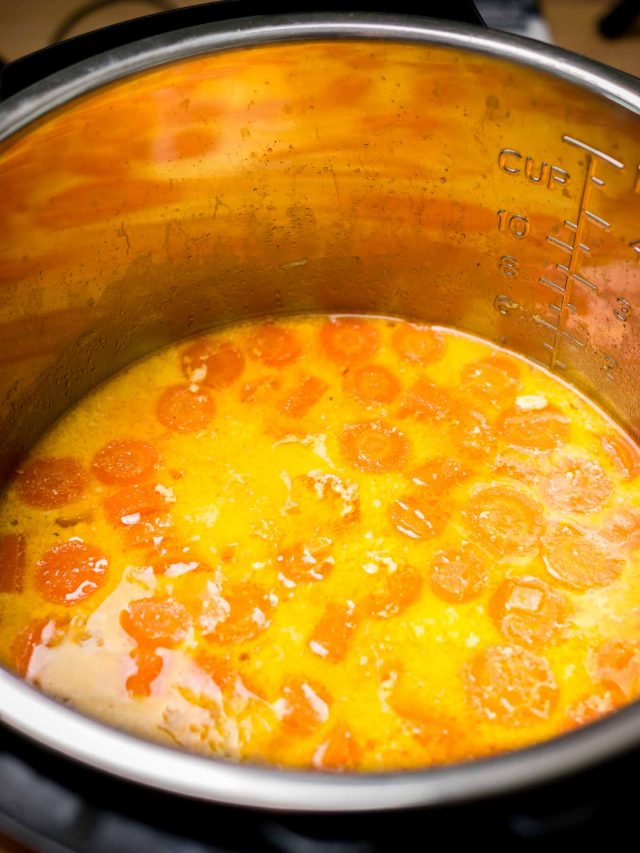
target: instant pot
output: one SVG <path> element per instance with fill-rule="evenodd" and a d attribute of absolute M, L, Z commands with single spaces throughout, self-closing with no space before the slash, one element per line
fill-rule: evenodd
<path fill-rule="evenodd" d="M 448 4 L 457 21 L 366 11 L 292 11 L 266 16 L 232 2 L 190 10 L 208 23 L 160 15 L 81 39 L 8 67 L 3 75 L 0 114 L 0 475 L 6 478 L 50 424 L 101 380 L 160 346 L 220 324 L 268 314 L 326 311 L 402 315 L 474 332 L 542 364 L 585 392 L 638 439 L 640 432 L 640 81 L 558 49 L 462 23 L 465 4 Z M 72 711 L 0 669 L 0 829 L 44 851 L 114 851 L 364 853 L 481 839 L 535 846 L 552 838 L 608 839 L 634 829 L 634 772 L 640 765 L 640 708 L 634 705 L 581 730 L 519 752 L 480 761 L 417 772 L 351 775 L 285 771 L 207 759 L 134 738 Z"/>

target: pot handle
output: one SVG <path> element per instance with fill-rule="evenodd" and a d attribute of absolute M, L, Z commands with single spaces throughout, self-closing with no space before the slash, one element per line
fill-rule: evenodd
<path fill-rule="evenodd" d="M 122 22 L 62 41 L 20 58 L 6 65 L 0 75 L 0 102 L 48 76 L 88 58 L 142 39 L 197 25 L 215 23 L 244 17 L 317 12 L 359 12 L 415 15 L 417 4 L 421 16 L 435 17 L 444 20 L 485 25 L 472 0 L 424 0 L 419 4 L 412 0 L 365 0 L 361 2 L 322 0 L 315 2 L 288 0 L 274 0 L 268 4 L 268 13 L 264 12 L 266 3 L 249 0 L 222 0 L 222 2 L 207 3 L 185 8 L 174 9 Z M 79 19 L 76 15 L 70 25 Z"/>

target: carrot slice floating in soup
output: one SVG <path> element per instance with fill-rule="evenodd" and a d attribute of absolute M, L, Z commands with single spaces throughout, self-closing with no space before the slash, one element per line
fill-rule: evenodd
<path fill-rule="evenodd" d="M 359 470 L 368 473 L 383 473 L 399 470 L 403 468 L 409 456 L 410 445 L 408 440 L 403 433 L 381 421 L 374 421 L 365 423 L 349 424 L 343 427 L 340 439 L 341 449 L 348 463 Z"/>
<path fill-rule="evenodd" d="M 303 379 L 301 383 L 280 405 L 280 409 L 286 414 L 291 417 L 298 418 L 304 416 L 309 410 L 312 407 L 321 400 L 329 386 L 324 380 L 314 376 L 308 376 Z"/>
<path fill-rule="evenodd" d="M 156 408 L 156 415 L 161 424 L 173 431 L 180 433 L 189 433 L 201 431 L 212 421 L 216 411 L 215 402 L 209 390 L 200 386 L 183 384 L 171 386 L 164 391 L 158 400 Z"/>
<path fill-rule="evenodd" d="M 494 593 L 488 604 L 488 612 L 497 627 L 508 640 L 529 646 L 545 645 L 559 640 L 566 623 L 568 604 L 565 597 L 538 578 L 526 576 L 505 579 Z"/>
<path fill-rule="evenodd" d="M 470 393 L 474 397 L 478 395 L 504 408 L 505 401 L 515 398 L 520 372 L 516 360 L 498 356 L 471 362 L 464 367 L 461 373 L 461 384 L 465 393 Z"/>
<path fill-rule="evenodd" d="M 26 565 L 26 539 L 23 533 L 8 533 L 0 536 L 0 593 L 22 593 L 24 585 L 24 573 Z"/>
<path fill-rule="evenodd" d="M 319 538 L 308 542 L 299 542 L 281 549 L 276 558 L 276 565 L 285 582 L 300 583 L 306 583 L 323 580 L 333 568 L 334 564 L 332 541 L 327 538 Z"/>
<path fill-rule="evenodd" d="M 324 685 L 312 679 L 296 677 L 287 679 L 282 688 L 282 694 L 285 701 L 284 712 L 282 718 L 282 727 L 287 733 L 303 736 L 311 734 L 328 720 L 332 701 L 331 695 Z"/>
<path fill-rule="evenodd" d="M 87 477 L 82 466 L 75 458 L 41 458 L 27 463 L 23 468 L 19 469 L 16 481 L 16 492 L 20 501 L 28 506 L 43 509 L 58 508 L 77 501 L 84 495 L 87 485 Z"/>
<path fill-rule="evenodd" d="M 568 524 L 558 524 L 550 527 L 543 539 L 544 552 L 543 557 L 547 570 L 551 576 L 572 588 L 581 589 L 597 588 L 610 585 L 619 578 L 625 566 L 625 561 L 610 554 L 610 546 L 595 536 L 587 536 L 575 526 Z"/>
<path fill-rule="evenodd" d="M 640 684 L 640 642 L 617 639 L 606 641 L 592 656 L 588 666 L 591 676 L 596 680 L 601 681 L 603 685 L 616 694 L 623 700 L 630 701 L 638 696 Z"/>
<path fill-rule="evenodd" d="M 312 760 L 313 766 L 318 769 L 337 772 L 355 770 L 361 762 L 362 751 L 349 728 L 343 723 L 337 723 L 330 731 L 326 740 L 322 742 L 315 752 Z"/>
<path fill-rule="evenodd" d="M 616 510 L 604 520 L 598 532 L 601 537 L 612 544 L 632 549 L 640 547 L 640 510 L 629 507 L 625 507 Z"/>
<path fill-rule="evenodd" d="M 499 418 L 497 424 L 499 434 L 505 444 L 515 448 L 535 453 L 549 452 L 569 441 L 570 435 L 570 419 L 554 408 L 548 406 L 541 410 L 519 411 L 515 409 L 504 412 Z"/>
<path fill-rule="evenodd" d="M 640 452 L 637 446 L 632 443 L 627 437 L 617 433 L 611 433 L 601 437 L 601 443 L 602 447 L 616 467 L 619 473 L 626 479 L 632 479 L 640 473 Z"/>
<path fill-rule="evenodd" d="M 177 601 L 166 598 L 144 598 L 131 601 L 127 608 L 120 613 L 120 624 L 127 634 L 135 640 L 140 646 L 172 648 L 182 642 L 186 637 L 191 624 L 191 619 L 187 610 Z"/>
<path fill-rule="evenodd" d="M 129 526 L 134 525 L 149 516 L 162 510 L 166 505 L 166 498 L 156 486 L 150 483 L 145 483 L 134 485 L 120 490 L 106 499 L 104 503 L 105 510 L 108 520 L 114 525 L 121 525 Z"/>
<path fill-rule="evenodd" d="M 347 365 L 368 360 L 377 352 L 380 346 L 380 334 L 377 328 L 366 320 L 354 317 L 334 317 L 321 327 L 319 335 L 321 344 L 326 354 L 334 361 L 342 365 Z"/>
<path fill-rule="evenodd" d="M 159 554 L 175 546 L 172 528 L 172 517 L 165 513 L 152 513 L 148 515 L 140 515 L 140 520 L 136 522 L 137 514 L 126 514 L 128 504 L 120 506 L 117 511 L 124 512 L 120 517 L 131 523 L 123 523 L 118 527 L 126 548 L 146 548 L 156 550 Z M 115 520 L 113 524 L 119 524 Z"/>
<path fill-rule="evenodd" d="M 469 543 L 463 543 L 462 547 L 452 547 L 438 553 L 432 561 L 429 574 L 429 585 L 434 595 L 448 602 L 455 603 L 463 603 L 474 599 L 481 595 L 486 586 L 488 574 L 486 563 L 481 552 Z"/>
<path fill-rule="evenodd" d="M 330 602 L 326 607 L 322 616 L 309 637 L 308 644 L 312 652 L 322 658 L 331 662 L 337 662 L 343 660 L 348 652 L 351 638 L 359 622 L 359 617 L 355 612 L 355 605 L 351 602 L 340 604 L 336 602 Z"/>
<path fill-rule="evenodd" d="M 400 534 L 415 540 L 428 540 L 442 533 L 449 519 L 449 512 L 443 504 L 437 501 L 428 493 L 418 491 L 413 494 L 406 495 L 393 503 L 389 508 L 388 515 L 392 525 Z"/>
<path fill-rule="evenodd" d="M 57 626 L 55 620 L 48 618 L 42 618 L 32 622 L 18 634 L 12 645 L 11 652 L 11 661 L 16 672 L 23 677 L 27 677 L 33 653 L 40 646 L 47 646 L 55 636 Z"/>
<path fill-rule="evenodd" d="M 612 713 L 620 707 L 620 703 L 616 700 L 610 691 L 602 690 L 585 696 L 570 706 L 567 710 L 564 729 L 569 730 L 584 726 Z"/>
<path fill-rule="evenodd" d="M 402 399 L 398 414 L 401 418 L 412 417 L 422 420 L 437 423 L 454 419 L 459 413 L 460 403 L 449 390 L 423 377 L 415 382 Z"/>
<path fill-rule="evenodd" d="M 359 612 L 367 615 L 376 619 L 387 619 L 399 615 L 419 600 L 423 586 L 423 580 L 421 574 L 410 566 L 404 566 L 392 572 L 378 572 L 370 578 L 375 590 L 363 599 L 359 605 Z"/>
<path fill-rule="evenodd" d="M 147 697 L 151 695 L 153 682 L 157 679 L 161 672 L 163 667 L 163 658 L 151 649 L 145 646 L 141 646 L 136 648 L 131 656 L 136 664 L 136 671 L 128 677 L 125 683 L 126 688 L 131 695 L 137 697 Z"/>
<path fill-rule="evenodd" d="M 205 385 L 212 388 L 219 388 L 231 385 L 242 375 L 245 363 L 243 354 L 228 341 L 212 342 L 200 339 L 182 351 L 181 358 L 182 370 L 188 382 Z"/>
<path fill-rule="evenodd" d="M 601 508 L 611 496 L 613 489 L 613 483 L 596 461 L 587 459 L 565 459 L 562 463 L 558 471 L 551 476 L 545 488 L 545 494 L 547 502 L 556 509 L 567 512 L 592 512 Z"/>
<path fill-rule="evenodd" d="M 444 354 L 446 345 L 442 337 L 431 328 L 407 323 L 402 323 L 395 328 L 391 336 L 391 345 L 404 361 L 422 364 L 427 364 L 439 360 Z"/>
<path fill-rule="evenodd" d="M 508 646 L 492 646 L 479 653 L 465 668 L 463 674 L 465 690 L 472 705 L 482 716 L 495 723 L 509 727 L 524 727 L 534 725 L 548 719 L 556 706 L 559 692 L 554 675 L 546 659 L 521 648 Z"/>
<path fill-rule="evenodd" d="M 302 353 L 302 344 L 296 332 L 286 327 L 273 323 L 265 323 L 251 337 L 249 341 L 249 352 L 252 357 L 271 367 L 279 367 L 296 362 Z"/>
<path fill-rule="evenodd" d="M 235 585 L 222 593 L 223 603 L 223 610 L 226 614 L 206 636 L 210 639 L 222 643 L 239 643 L 246 642 L 255 638 L 268 629 L 271 623 L 276 602 L 272 596 L 262 588 L 250 582 L 246 582 Z"/>
<path fill-rule="evenodd" d="M 493 487 L 477 492 L 470 500 L 464 512 L 465 518 L 470 530 L 479 542 L 495 551 L 500 557 L 507 557 L 529 551 L 537 546 L 543 523 L 541 509 L 538 504 L 523 492 L 509 487 Z"/>
<path fill-rule="evenodd" d="M 392 403 L 400 393 L 401 385 L 396 376 L 387 368 L 381 365 L 373 364 L 356 366 L 347 373 L 345 379 L 345 388 L 360 401 L 365 404 L 378 403 Z"/>
<path fill-rule="evenodd" d="M 108 561 L 105 555 L 99 549 L 80 540 L 74 539 L 59 545 L 55 546 L 45 553 L 36 565 L 34 581 L 35 587 L 42 596 L 53 603 L 71 606 L 87 598 L 98 590 L 105 584 L 107 577 Z"/>
<path fill-rule="evenodd" d="M 158 451 L 149 443 L 145 441 L 125 438 L 113 440 L 103 447 L 94 457 L 91 470 L 98 480 L 107 484 L 130 484 L 139 482 L 149 477 L 158 466 L 160 459 Z"/>

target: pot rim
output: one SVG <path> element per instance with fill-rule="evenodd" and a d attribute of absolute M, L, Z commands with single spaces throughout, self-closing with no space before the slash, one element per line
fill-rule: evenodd
<path fill-rule="evenodd" d="M 442 805 L 501 794 L 555 780 L 617 755 L 640 743 L 640 705 L 630 706 L 601 721 L 533 747 L 474 762 L 418 771 L 335 775 L 326 773 L 268 768 L 200 756 L 138 738 L 83 715 L 44 695 L 5 669 L 0 669 L 0 722 L 71 759 L 129 781 L 198 799 L 265 809 L 313 812 L 354 812 Z M 168 63 L 220 51 L 313 40 L 380 40 L 413 44 L 447 46 L 523 64 L 579 86 L 640 115 L 640 80 L 560 49 L 467 25 L 447 25 L 429 19 L 390 15 L 345 13 L 267 16 L 199 26 L 142 40 L 83 61 L 32 85 L 0 105 L 0 140 L 6 139 L 54 109 L 114 81 Z"/>

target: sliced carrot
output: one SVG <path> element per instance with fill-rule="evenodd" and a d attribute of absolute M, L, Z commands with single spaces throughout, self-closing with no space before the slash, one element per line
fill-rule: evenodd
<path fill-rule="evenodd" d="M 596 461 L 587 459 L 565 459 L 550 477 L 544 489 L 546 500 L 553 507 L 565 512 L 592 512 L 601 509 L 613 492 L 613 483 Z"/>
<path fill-rule="evenodd" d="M 434 330 L 430 327 L 417 325 L 404 322 L 397 325 L 391 336 L 391 344 L 396 351 L 405 361 L 423 364 L 433 363 L 443 356 L 446 346 L 444 339 Z"/>
<path fill-rule="evenodd" d="M 472 706 L 485 718 L 495 723 L 508 727 L 523 727 L 535 725 L 548 719 L 555 708 L 558 698 L 558 687 L 552 671 L 546 659 L 521 648 L 508 646 L 491 646 L 479 653 L 465 668 L 463 674 L 464 686 Z"/>
<path fill-rule="evenodd" d="M 606 518 L 598 532 L 600 536 L 615 545 L 631 549 L 640 548 L 640 510 L 633 507 L 625 507 L 616 510 Z"/>
<path fill-rule="evenodd" d="M 400 393 L 401 385 L 396 376 L 387 368 L 381 365 L 373 364 L 365 364 L 351 369 L 345 376 L 345 387 L 347 391 L 355 396 L 358 400 L 366 405 L 374 403 L 391 403 Z"/>
<path fill-rule="evenodd" d="M 26 564 L 26 539 L 23 533 L 8 533 L 0 536 L 0 593 L 22 593 L 24 585 L 24 575 Z"/>
<path fill-rule="evenodd" d="M 402 535 L 415 540 L 427 540 L 439 535 L 445 528 L 450 516 L 448 508 L 426 491 L 420 490 L 402 497 L 390 505 L 388 512 L 389 519 L 394 528 Z"/>
<path fill-rule="evenodd" d="M 439 458 L 424 463 L 410 473 L 410 477 L 414 484 L 425 488 L 430 496 L 434 497 L 442 495 L 451 488 L 464 481 L 470 474 L 468 468 L 456 460 Z"/>
<path fill-rule="evenodd" d="M 447 426 L 457 451 L 462 457 L 473 461 L 485 459 L 494 454 L 497 437 L 493 427 L 482 413 L 472 408 L 465 408 L 461 406 L 458 412 L 452 415 L 451 419 Z"/>
<path fill-rule="evenodd" d="M 319 334 L 321 344 L 328 356 L 334 361 L 342 365 L 347 365 L 368 360 L 378 351 L 380 344 L 380 333 L 377 327 L 365 319 L 354 317 L 334 317 L 322 326 Z"/>
<path fill-rule="evenodd" d="M 640 473 L 640 450 L 637 445 L 627 436 L 620 433 L 611 433 L 601 437 L 601 443 L 602 447 L 614 464 L 620 474 L 626 479 L 632 479 Z"/>
<path fill-rule="evenodd" d="M 159 513 L 166 505 L 166 499 L 161 490 L 151 483 L 142 483 L 133 485 L 120 490 L 107 498 L 104 502 L 105 513 L 111 524 L 130 526 L 138 524 L 143 520 L 150 520 L 149 516 Z"/>
<path fill-rule="evenodd" d="M 275 606 L 274 598 L 262 588 L 250 582 L 245 582 L 233 586 L 222 592 L 223 604 L 223 610 L 226 614 L 207 635 L 208 639 L 223 643 L 242 643 L 256 638 L 270 626 Z"/>
<path fill-rule="evenodd" d="M 355 610 L 355 605 L 351 602 L 344 604 L 329 602 L 321 618 L 314 628 L 308 640 L 309 647 L 313 653 L 330 662 L 338 662 L 344 659 L 348 652 L 351 638 L 358 625 L 359 617 Z"/>
<path fill-rule="evenodd" d="M 282 688 L 282 694 L 285 700 L 285 710 L 281 721 L 283 729 L 289 734 L 301 737 L 307 736 L 311 734 L 328 720 L 332 701 L 331 695 L 324 685 L 314 680 L 304 677 L 286 678 Z"/>
<path fill-rule="evenodd" d="M 535 453 L 549 452 L 559 447 L 570 440 L 570 420 L 557 409 L 549 406 L 541 410 L 520 411 L 516 409 L 507 410 L 499 418 L 497 424 L 498 432 L 503 442 L 511 447 Z"/>
<path fill-rule="evenodd" d="M 463 543 L 460 547 L 450 548 L 437 553 L 431 564 L 429 575 L 429 584 L 433 594 L 447 602 L 456 603 L 463 603 L 477 598 L 485 589 L 488 577 L 488 572 L 486 562 L 481 552 L 469 543 Z"/>
<path fill-rule="evenodd" d="M 137 647 L 131 655 L 136 665 L 136 671 L 127 678 L 125 685 L 128 692 L 135 697 L 147 697 L 151 695 L 153 683 L 161 673 L 163 666 L 163 658 L 154 651 L 145 646 L 143 647 Z"/>
<path fill-rule="evenodd" d="M 619 702 L 614 697 L 610 691 L 601 690 L 587 695 L 575 702 L 567 709 L 564 727 L 565 730 L 569 730 L 587 725 L 600 719 L 614 712 L 619 706 Z"/>
<path fill-rule="evenodd" d="M 265 323 L 251 337 L 249 341 L 249 352 L 252 357 L 271 367 L 278 367 L 295 362 L 301 356 L 303 349 L 302 344 L 297 333 L 291 329 L 274 323 Z"/>
<path fill-rule="evenodd" d="M 158 400 L 156 408 L 156 415 L 161 424 L 167 428 L 176 432 L 183 433 L 197 432 L 206 428 L 213 419 L 216 409 L 215 402 L 209 390 L 200 386 L 183 384 L 171 386 L 165 389 Z"/>
<path fill-rule="evenodd" d="M 295 584 L 319 581 L 325 579 L 333 568 L 334 564 L 332 540 L 325 537 L 298 542 L 293 545 L 281 548 L 276 558 L 277 569 L 286 582 L 291 582 Z"/>
<path fill-rule="evenodd" d="M 40 646 L 47 646 L 56 632 L 56 622 L 52 619 L 47 617 L 33 621 L 18 634 L 11 647 L 11 662 L 17 673 L 23 677 L 27 676 L 33 653 Z"/>
<path fill-rule="evenodd" d="M 149 477 L 158 466 L 160 459 L 158 451 L 150 443 L 141 440 L 124 438 L 111 441 L 100 450 L 94 457 L 91 470 L 98 480 L 107 484 L 128 484 L 137 483 Z"/>
<path fill-rule="evenodd" d="M 512 402 L 517 390 L 520 373 L 519 367 L 516 360 L 501 356 L 496 356 L 468 363 L 461 372 L 461 385 L 465 392 L 473 396 L 479 395 L 490 402 L 504 407 L 505 403 Z"/>
<path fill-rule="evenodd" d="M 287 415 L 294 418 L 299 418 L 305 415 L 315 404 L 319 402 L 329 387 L 325 381 L 315 376 L 306 376 L 296 389 L 292 392 L 281 402 L 279 407 L 282 412 Z"/>
<path fill-rule="evenodd" d="M 402 399 L 398 413 L 401 418 L 414 417 L 420 420 L 438 423 L 451 420 L 459 414 L 460 403 L 449 390 L 421 376 L 406 393 Z"/>
<path fill-rule="evenodd" d="M 620 697 L 621 701 L 628 702 L 638 697 L 640 685 L 640 642 L 620 639 L 614 639 L 606 642 L 592 654 L 588 668 L 592 677 Z"/>
<path fill-rule="evenodd" d="M 537 547 L 543 521 L 541 509 L 538 504 L 522 491 L 508 487 L 493 487 L 477 492 L 470 500 L 464 512 L 464 516 L 471 532 L 480 543 L 496 552 L 499 557 L 507 557 L 527 552 Z"/>
<path fill-rule="evenodd" d="M 312 761 L 313 765 L 316 769 L 336 772 L 345 771 L 352 771 L 358 768 L 362 759 L 362 751 L 349 728 L 343 723 L 337 723 L 331 730 L 327 737 L 315 751 Z"/>
<path fill-rule="evenodd" d="M 219 388 L 228 386 L 234 383 L 243 373 L 245 361 L 241 352 L 227 341 L 213 342 L 203 339 L 195 342 L 181 352 L 181 362 L 182 370 L 188 382 L 205 385 L 212 388 Z"/>
<path fill-rule="evenodd" d="M 199 652 L 196 657 L 196 661 L 198 665 L 212 680 L 223 693 L 233 686 L 239 676 L 238 675 L 237 667 L 233 664 L 229 657 L 224 656 L 216 656 L 203 652 Z"/>
<path fill-rule="evenodd" d="M 410 448 L 409 441 L 403 433 L 381 421 L 373 421 L 364 423 L 348 424 L 343 427 L 340 439 L 341 449 L 349 464 L 359 470 L 368 473 L 385 473 L 402 469 L 408 460 Z"/>
<path fill-rule="evenodd" d="M 87 485 L 87 476 L 80 462 L 73 458 L 41 458 L 26 463 L 18 472 L 16 480 L 16 492 L 20 501 L 28 506 L 43 509 L 58 508 L 77 501 L 84 495 Z"/>
<path fill-rule="evenodd" d="M 127 608 L 120 613 L 120 624 L 129 636 L 133 638 L 140 646 L 145 646 L 153 649 L 158 647 L 173 648 L 185 639 L 191 624 L 191 619 L 187 610 L 177 601 L 165 598 L 142 598 L 131 601 Z"/>
<path fill-rule="evenodd" d="M 543 581 L 534 577 L 522 576 L 505 579 L 493 594 L 488 605 L 488 614 L 496 626 L 508 640 L 529 646 L 539 646 L 549 644 L 559 640 L 566 625 L 568 606 L 566 598 Z"/>
<path fill-rule="evenodd" d="M 123 524 L 119 527 L 119 531 L 127 548 L 147 548 L 162 553 L 175 546 L 171 516 L 165 513 L 141 516 L 139 523 Z M 120 516 L 130 521 L 135 519 L 135 514 Z"/>
<path fill-rule="evenodd" d="M 421 574 L 415 569 L 409 566 L 403 566 L 392 572 L 379 572 L 369 577 L 374 590 L 358 604 L 359 613 L 378 619 L 386 619 L 394 617 L 402 613 L 419 600 L 422 592 L 423 582 Z"/>
<path fill-rule="evenodd" d="M 610 585 L 620 577 L 626 562 L 611 555 L 610 546 L 595 536 L 587 536 L 575 526 L 568 524 L 558 524 L 550 527 L 543 538 L 543 557 L 547 570 L 551 576 L 572 588 L 581 589 L 597 588 Z"/>
<path fill-rule="evenodd" d="M 36 565 L 34 581 L 35 587 L 42 596 L 53 603 L 71 606 L 87 598 L 101 588 L 107 580 L 108 560 L 101 550 L 78 539 L 73 539 L 62 544 L 55 546 L 45 553 Z"/>

